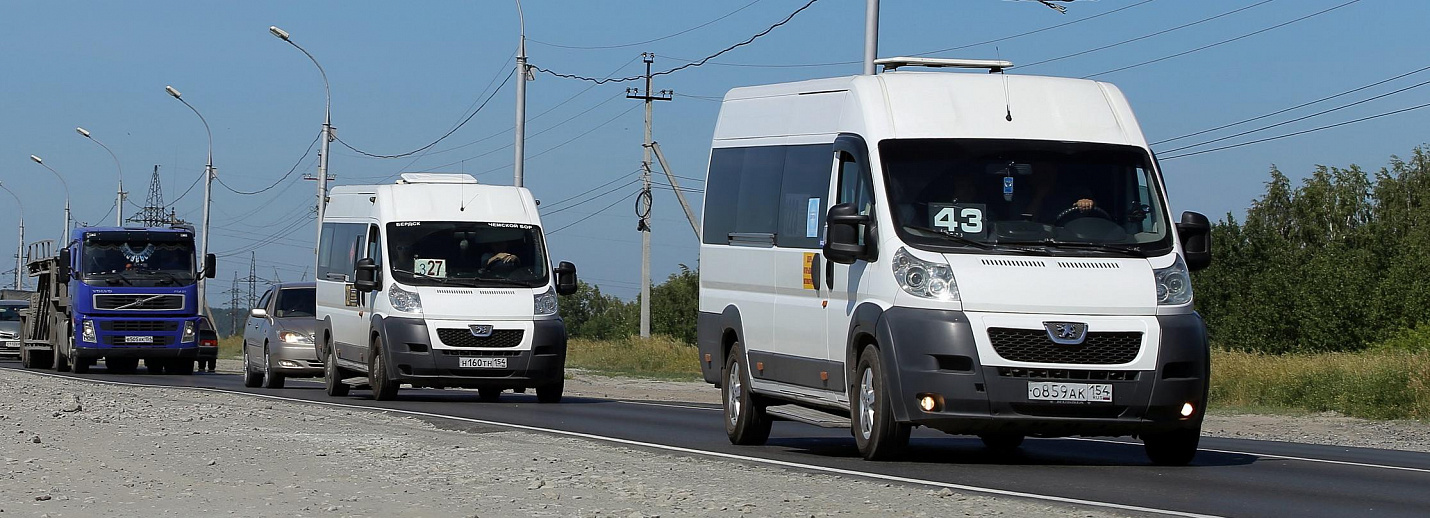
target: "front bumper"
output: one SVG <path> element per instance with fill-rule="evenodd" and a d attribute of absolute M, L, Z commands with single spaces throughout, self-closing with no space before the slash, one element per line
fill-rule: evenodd
<path fill-rule="evenodd" d="M 22 342 L 17 338 L 8 338 L 6 339 L 0 339 L 0 357 L 8 357 L 19 358 L 21 355 L 21 349 Z"/>
<path fill-rule="evenodd" d="M 273 363 L 273 370 L 286 376 L 293 377 L 313 377 L 323 375 L 324 364 L 316 358 L 316 352 L 312 344 L 298 344 L 282 343 L 278 346 L 270 349 L 270 359 Z"/>
<path fill-rule="evenodd" d="M 567 345 L 567 337 L 563 322 L 558 319 L 533 321 L 529 348 L 460 348 L 444 346 L 434 347 L 425 321 L 421 319 L 385 318 L 382 322 L 385 350 L 393 378 L 397 381 L 419 387 L 465 387 L 515 389 L 543 386 L 563 380 Z M 461 359 L 468 357 L 501 358 L 506 359 L 506 369 L 460 367 Z"/>
<path fill-rule="evenodd" d="M 186 323 L 190 322 L 197 329 L 199 317 L 127 316 L 120 317 L 100 316 L 80 316 L 75 319 L 72 334 L 74 338 L 74 355 L 79 358 L 99 358 L 103 357 L 124 358 L 199 358 L 200 350 L 197 334 L 189 341 L 183 341 L 182 331 Z M 96 342 L 83 341 L 84 321 L 92 321 L 96 334 Z M 147 342 L 129 342 L 130 337 L 145 337 Z M 217 349 L 212 348 L 216 357 Z"/>
<path fill-rule="evenodd" d="M 1200 427 L 1206 398 L 1209 356 L 1204 324 L 1197 314 L 1157 317 L 1162 336 L 1156 350 L 1156 370 L 1130 371 L 1092 365 L 1065 369 L 1031 369 L 983 366 L 975 346 L 972 325 L 963 312 L 900 308 L 886 310 L 876 326 L 882 354 L 894 351 L 889 390 L 896 419 L 958 434 L 1012 433 L 1036 436 L 1099 435 L 1119 436 Z M 1112 403 L 1050 402 L 1028 399 L 1028 382 L 1050 382 L 1111 384 L 1113 395 Z M 933 394 L 942 400 L 942 408 L 925 412 L 918 404 L 920 394 Z M 1186 418 L 1179 414 L 1185 403 L 1191 403 L 1196 411 Z"/>

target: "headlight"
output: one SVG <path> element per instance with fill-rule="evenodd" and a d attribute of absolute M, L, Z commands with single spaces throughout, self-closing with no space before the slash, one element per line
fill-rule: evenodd
<path fill-rule="evenodd" d="M 906 293 L 923 298 L 946 301 L 959 301 L 959 292 L 951 269 L 946 263 L 925 261 L 915 257 L 902 247 L 893 256 L 893 273 L 898 284 Z"/>
<path fill-rule="evenodd" d="M 87 342 L 97 342 L 97 336 L 95 330 L 94 324 L 92 320 L 84 320 L 82 324 L 82 333 L 81 340 Z"/>
<path fill-rule="evenodd" d="M 0 339 L 12 339 L 16 338 L 16 334 L 14 332 L 6 331 L 0 331 Z"/>
<path fill-rule="evenodd" d="M 1189 303 L 1194 298 L 1188 270 L 1181 256 L 1178 255 L 1174 263 L 1168 267 L 1154 270 L 1154 275 L 1159 305 L 1181 305 Z"/>
<path fill-rule="evenodd" d="M 387 292 L 389 297 L 389 303 L 395 310 L 410 313 L 420 313 L 422 309 L 420 297 L 418 293 L 404 290 L 394 282 L 391 287 Z"/>
<path fill-rule="evenodd" d="M 186 321 L 183 327 L 182 336 L 180 342 L 188 343 L 196 341 L 196 327 L 194 321 Z"/>
<path fill-rule="evenodd" d="M 548 288 L 548 290 L 540 294 L 534 295 L 534 316 L 540 316 L 551 315 L 556 313 L 558 309 L 557 295 L 553 288 Z"/>
<path fill-rule="evenodd" d="M 277 334 L 281 341 L 291 344 L 298 344 L 309 345 L 313 344 L 313 339 L 309 336 L 301 333 L 290 331 L 282 331 Z"/>

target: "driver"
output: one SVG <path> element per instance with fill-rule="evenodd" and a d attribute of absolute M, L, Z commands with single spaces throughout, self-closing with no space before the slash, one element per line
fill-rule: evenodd
<path fill-rule="evenodd" d="M 1030 179 L 1032 194 L 1021 198 L 1023 202 L 1019 204 L 1019 197 L 1015 197 L 1013 201 L 1014 213 L 1022 215 L 1031 220 L 1053 223 L 1067 211 L 1074 209 L 1082 215 L 1098 207 L 1092 197 L 1091 191 L 1085 185 L 1068 188 L 1057 184 L 1060 173 L 1057 165 L 1050 162 L 1034 163 L 1033 172 Z"/>
<path fill-rule="evenodd" d="M 510 247 L 510 241 L 497 241 L 490 244 L 490 251 L 482 256 L 480 263 L 484 269 L 495 271 L 511 271 L 520 266 L 520 260 L 515 254 L 509 251 Z"/>

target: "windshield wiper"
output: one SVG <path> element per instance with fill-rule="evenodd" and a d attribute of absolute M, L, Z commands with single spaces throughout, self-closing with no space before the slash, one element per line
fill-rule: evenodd
<path fill-rule="evenodd" d="M 167 277 L 165 280 L 169 281 L 170 285 L 181 284 L 182 282 L 179 277 L 172 273 L 167 271 L 157 270 L 147 270 L 136 272 L 147 275 L 161 275 Z"/>
<path fill-rule="evenodd" d="M 1125 254 L 1139 253 L 1142 251 L 1140 246 L 1108 244 L 1098 243 L 1076 242 L 1062 241 L 1051 238 L 1047 238 L 1036 242 L 1028 242 L 1019 244 L 1035 244 L 1053 248 L 1057 248 L 1080 249 Z"/>
<path fill-rule="evenodd" d="M 478 277 L 474 279 L 476 280 L 493 283 L 503 286 L 518 287 L 532 287 L 530 282 L 517 281 L 515 280 L 499 278 Z"/>
<path fill-rule="evenodd" d="M 410 275 L 421 278 L 430 279 L 446 284 L 451 282 L 451 279 L 444 277 L 437 277 L 417 272 L 393 268 L 391 269 L 395 273 L 400 273 Z"/>
<path fill-rule="evenodd" d="M 941 236 L 961 244 L 985 250 L 1008 250 L 1031 255 L 1048 255 L 1043 251 L 1015 246 L 1011 246 L 1019 243 L 986 242 L 978 241 L 954 234 L 945 230 L 932 228 L 908 225 L 904 225 L 904 228 L 909 229 L 939 234 Z"/>
<path fill-rule="evenodd" d="M 121 283 L 133 286 L 133 282 L 124 276 L 122 272 L 114 272 L 96 273 L 88 274 L 88 277 L 103 281 L 112 286 L 120 285 Z"/>

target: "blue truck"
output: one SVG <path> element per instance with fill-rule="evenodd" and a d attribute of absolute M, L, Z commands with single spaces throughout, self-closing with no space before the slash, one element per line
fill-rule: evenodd
<path fill-rule="evenodd" d="M 52 255 L 31 246 L 31 257 L 45 257 L 28 263 L 29 276 L 37 278 L 37 291 L 31 295 L 30 305 L 22 314 L 22 331 L 25 336 L 21 357 L 24 367 L 83 373 L 102 359 L 108 372 L 133 373 L 142 359 L 149 373 L 192 374 L 199 353 L 201 321 L 196 285 L 201 277 L 213 278 L 215 258 L 211 253 L 197 265 L 193 229 L 185 227 L 163 228 L 80 227 L 72 230 L 67 244 Z M 43 251 L 51 247 L 38 243 Z"/>

